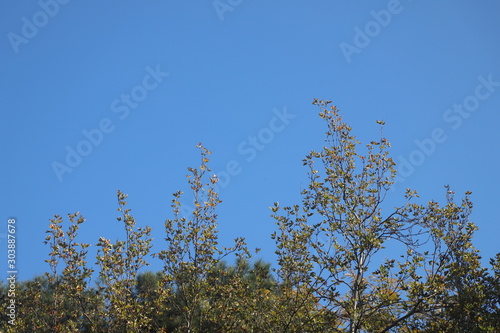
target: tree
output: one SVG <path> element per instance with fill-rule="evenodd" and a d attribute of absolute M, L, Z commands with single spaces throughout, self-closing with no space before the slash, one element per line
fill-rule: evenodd
<path fill-rule="evenodd" d="M 100 317 L 98 309 L 98 300 L 94 295 L 89 287 L 89 282 L 93 269 L 87 267 L 87 249 L 91 244 L 77 242 L 76 239 L 80 225 L 86 220 L 78 213 L 68 214 L 70 225 L 67 229 L 63 228 L 63 218 L 57 214 L 50 221 L 49 228 L 46 232 L 45 244 L 50 244 L 50 259 L 45 261 L 49 263 L 50 271 L 44 275 L 36 277 L 31 280 L 18 283 L 16 289 L 17 316 L 15 326 L 9 325 L 0 325 L 0 329 L 10 332 L 67 332 L 94 331 Z"/>
<path fill-rule="evenodd" d="M 438 311 L 428 318 L 425 327 L 421 327 L 421 331 L 440 332 L 483 332 L 488 331 L 488 306 L 489 290 L 486 282 L 488 275 L 487 269 L 481 266 L 479 253 L 472 245 L 473 232 L 477 229 L 475 225 L 467 221 L 473 204 L 466 197 L 460 207 L 453 203 L 453 192 L 447 187 L 447 209 L 443 211 L 441 218 L 448 222 L 442 238 L 442 245 L 446 250 L 444 258 L 447 262 L 439 278 L 439 286 L 441 290 Z"/>
<path fill-rule="evenodd" d="M 117 240 L 114 244 L 108 239 L 101 237 L 97 245 L 99 247 L 97 258 L 97 264 L 100 268 L 99 274 L 101 286 L 101 293 L 105 307 L 106 319 L 101 329 L 108 332 L 122 331 L 127 332 L 141 332 L 150 327 L 151 318 L 147 316 L 151 305 L 136 301 L 136 291 L 138 272 L 143 267 L 149 265 L 146 259 L 151 249 L 151 227 L 135 228 L 136 224 L 134 217 L 130 214 L 130 209 L 125 208 L 127 195 L 118 190 L 117 194 L 119 207 L 118 211 L 123 215 L 116 219 L 123 223 L 126 236 L 125 240 Z"/>
<path fill-rule="evenodd" d="M 0 315 L 0 329 L 3 332 L 30 332 L 37 331 L 42 332 L 51 330 L 50 326 L 51 320 L 51 307 L 53 303 L 53 285 L 49 284 L 47 276 L 38 276 L 29 281 L 24 281 L 16 284 L 16 289 L 15 293 L 17 309 L 16 317 L 14 325 L 7 323 L 11 319 L 7 315 L 6 307 L 9 303 L 7 298 L 8 288 L 3 286 L 0 289 L 0 299 L 2 306 L 2 312 Z"/>
<path fill-rule="evenodd" d="M 313 104 L 320 107 L 320 117 L 327 122 L 326 144 L 320 152 L 312 151 L 303 161 L 309 168 L 310 185 L 302 191 L 302 205 L 281 208 L 276 202 L 272 208 L 280 233 L 273 235 L 277 243 L 280 268 L 278 272 L 284 284 L 304 295 L 314 295 L 321 310 L 316 313 L 317 317 L 329 316 L 328 332 L 369 332 L 410 331 L 424 319 L 433 320 L 451 300 L 446 289 L 453 278 L 445 275 L 464 277 L 464 267 L 476 267 L 470 246 L 470 239 L 475 228 L 469 217 L 472 206 L 467 192 L 461 204 L 455 204 L 450 195 L 443 207 L 433 200 L 426 205 L 414 203 L 418 196 L 417 192 L 407 189 L 404 204 L 386 213 L 384 202 L 396 175 L 395 164 L 388 154 L 389 142 L 383 137 L 366 145 L 366 154 L 358 152 L 359 143 L 351 133 L 351 128 L 343 121 L 337 108 L 328 101 L 315 100 Z M 400 257 L 392 255 L 395 250 L 400 251 Z M 304 302 L 304 307 L 310 307 L 310 303 Z"/>
<path fill-rule="evenodd" d="M 211 299 L 211 315 L 213 319 L 209 331 L 214 332 L 277 332 L 276 311 L 279 305 L 278 286 L 276 281 L 271 272 L 270 264 L 257 259 L 252 265 L 245 259 L 238 258 L 233 266 L 228 266 L 223 262 L 219 263 L 218 267 L 211 272 L 209 279 L 215 292 Z"/>
<path fill-rule="evenodd" d="M 124 225 L 125 239 L 113 241 L 99 237 L 96 267 L 99 278 L 94 288 L 89 285 L 93 270 L 86 260 L 88 243 L 77 242 L 78 229 L 85 220 L 79 213 L 69 214 L 70 227 L 63 229 L 64 219 L 57 215 L 50 222 L 45 241 L 50 247 L 49 272 L 30 281 L 18 282 L 16 286 L 17 326 L 8 325 L 6 311 L 0 314 L 0 331 L 13 332 L 270 332 L 274 333 L 309 332 L 500 332 L 500 253 L 490 261 L 491 270 L 482 266 L 479 252 L 472 243 L 476 226 L 470 220 L 472 210 L 471 193 L 467 191 L 461 200 L 455 200 L 453 191 L 446 185 L 446 202 L 421 202 L 416 191 L 407 189 L 402 203 L 394 207 L 389 195 L 396 176 L 395 165 L 388 152 L 390 144 L 383 136 L 362 148 L 336 108 L 328 101 L 314 100 L 328 127 L 325 146 L 319 151 L 312 151 L 303 161 L 308 168 L 309 184 L 302 192 L 302 201 L 298 204 L 282 207 L 276 202 L 271 208 L 278 229 L 271 236 L 276 243 L 277 267 L 259 260 L 252 261 L 243 238 L 236 238 L 234 247 L 219 247 L 217 207 L 221 201 L 215 190 L 218 180 L 208 166 L 210 152 L 200 144 L 201 162 L 199 168 L 189 168 L 188 181 L 192 196 L 192 210 L 188 211 L 181 202 L 185 198 L 181 190 L 174 193 L 172 203 L 173 217 L 165 221 L 165 247 L 157 253 L 151 253 L 151 229 L 138 227 L 126 204 L 127 195 L 118 190 L 118 221 Z M 149 255 L 163 261 L 163 270 L 155 273 L 139 271 L 147 265 Z M 8 298 L 9 289 L 0 282 L 0 301 Z M 233 266 L 225 263 L 229 255 L 235 258 Z"/>
<path fill-rule="evenodd" d="M 68 215 L 71 224 L 66 232 L 63 228 L 63 220 L 61 216 L 57 215 L 51 220 L 44 244 L 50 244 L 51 251 L 50 253 L 51 259 L 47 260 L 52 272 L 46 274 L 48 287 L 43 288 L 45 281 L 35 281 L 35 289 L 37 284 L 48 292 L 51 303 L 47 309 L 51 319 L 45 322 L 43 327 L 50 328 L 54 332 L 79 332 L 85 325 L 95 326 L 93 309 L 85 296 L 93 269 L 87 267 L 86 259 L 88 243 L 77 243 L 76 239 L 80 225 L 86 220 L 78 213 Z M 59 275 L 58 266 L 61 261 L 65 264 L 61 274 Z"/>
<path fill-rule="evenodd" d="M 242 257 L 248 254 L 244 240 L 240 238 L 235 239 L 235 247 L 219 249 L 218 244 L 216 207 L 221 202 L 215 189 L 218 180 L 215 175 L 209 175 L 210 169 L 207 164 L 211 153 L 199 143 L 198 147 L 201 152 L 201 163 L 199 168 L 189 168 L 188 183 L 192 192 L 194 209 L 190 216 L 186 217 L 181 215 L 181 206 L 182 191 L 174 192 L 171 206 L 175 218 L 165 220 L 166 248 L 155 255 L 163 261 L 164 267 L 164 278 L 162 282 L 162 290 L 167 291 L 165 297 L 174 297 L 174 301 L 169 303 L 173 310 L 181 315 L 182 321 L 181 332 L 201 332 L 203 327 L 206 323 L 216 319 L 211 315 L 213 304 L 211 304 L 212 295 L 217 293 L 210 278 L 210 273 L 215 270 L 221 259 L 232 253 Z"/>
<path fill-rule="evenodd" d="M 488 293 L 488 301 L 487 305 L 488 311 L 488 317 L 491 328 L 492 326 L 492 331 L 496 332 L 500 332 L 500 252 L 495 257 L 490 260 L 490 264 L 492 268 L 492 274 L 488 275 L 486 279 Z"/>

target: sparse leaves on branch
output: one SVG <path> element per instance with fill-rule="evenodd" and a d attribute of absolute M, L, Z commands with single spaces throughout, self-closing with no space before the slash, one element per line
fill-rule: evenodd
<path fill-rule="evenodd" d="M 327 332 L 500 332 L 500 254 L 490 260 L 490 269 L 482 265 L 480 254 L 473 244 L 473 236 L 478 227 L 470 219 L 473 206 L 468 192 L 458 201 L 450 187 L 445 186 L 443 203 L 422 201 L 415 189 L 408 189 L 397 199 L 390 190 L 395 181 L 396 166 L 389 154 L 390 143 L 383 135 L 384 121 L 377 120 L 381 137 L 362 146 L 336 107 L 329 101 L 313 100 L 327 128 L 324 147 L 308 154 L 302 161 L 307 170 L 308 184 L 301 192 L 301 203 L 286 206 L 276 202 L 269 208 L 278 227 L 272 235 L 277 261 L 274 265 L 252 258 L 243 238 L 236 238 L 233 247 L 219 245 L 217 208 L 221 201 L 216 190 L 218 179 L 209 168 L 210 152 L 199 143 L 200 163 L 197 168 L 188 168 L 188 193 L 175 192 L 171 201 L 172 216 L 164 222 L 165 237 L 160 249 L 152 251 L 151 228 L 139 226 L 127 205 L 127 195 L 118 190 L 118 224 L 124 232 L 115 240 L 99 237 L 95 267 L 88 265 L 87 254 L 90 244 L 77 241 L 78 232 L 85 220 L 79 213 L 69 214 L 69 227 L 58 214 L 50 221 L 45 241 L 49 247 L 48 274 L 16 284 L 16 326 L 8 324 L 6 302 L 2 302 L 0 332 L 179 332 L 185 333 L 212 332 L 268 332 L 272 333 Z M 164 268 L 157 273 L 144 271 L 152 259 L 160 260 Z M 8 300 L 9 288 L 0 283 L 0 300 Z M 234 260 L 234 265 L 228 265 L 225 260 Z M 94 284 L 90 284 L 92 277 L 98 277 Z"/>

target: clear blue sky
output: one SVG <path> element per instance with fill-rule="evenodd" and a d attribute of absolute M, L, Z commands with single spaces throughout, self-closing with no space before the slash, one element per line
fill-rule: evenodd
<path fill-rule="evenodd" d="M 325 128 L 311 102 L 313 98 L 332 99 L 362 142 L 378 138 L 377 119 L 386 120 L 385 135 L 393 143 L 392 156 L 403 165 L 392 201 L 397 204 L 405 186 L 419 190 L 422 199 L 444 201 L 443 185 L 450 184 L 459 197 L 469 189 L 476 207 L 472 217 L 480 228 L 474 242 L 486 258 L 500 251 L 497 240 L 500 230 L 498 215 L 500 178 L 498 170 L 500 139 L 500 3 L 493 1 L 355 1 L 180 1 L 111 1 L 43 0 L 39 1 L 3 1 L 0 5 L 1 100 L 0 235 L 1 249 L 6 249 L 7 218 L 17 218 L 19 278 L 27 279 L 47 271 L 48 247 L 43 244 L 49 217 L 80 211 L 86 219 L 78 240 L 95 244 L 100 235 L 114 240 L 123 237 L 122 227 L 117 221 L 117 189 L 129 194 L 129 205 L 140 226 L 153 226 L 154 250 L 161 250 L 164 220 L 170 216 L 171 192 L 185 188 L 186 166 L 196 166 L 200 158 L 195 145 L 200 141 L 213 152 L 212 169 L 219 174 L 228 167 L 233 173 L 220 194 L 223 201 L 219 211 L 221 244 L 229 246 L 233 237 L 246 236 L 250 248 L 261 247 L 264 260 L 274 261 L 274 242 L 269 238 L 275 227 L 268 208 L 275 200 L 288 205 L 298 201 L 300 189 L 307 184 L 306 171 L 301 162 L 306 152 L 321 147 Z M 95 262 L 95 247 L 89 252 L 89 261 Z M 0 268 L 6 271 L 6 260 L 1 260 Z M 161 265 L 152 258 L 154 271 Z"/>

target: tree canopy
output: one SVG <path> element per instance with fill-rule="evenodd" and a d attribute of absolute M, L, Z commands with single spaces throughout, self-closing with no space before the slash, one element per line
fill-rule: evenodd
<path fill-rule="evenodd" d="M 416 190 L 408 189 L 396 207 L 387 204 L 396 175 L 396 166 L 389 153 L 390 142 L 382 136 L 362 147 L 331 101 L 313 100 L 327 126 L 325 143 L 320 151 L 311 151 L 303 160 L 310 183 L 301 192 L 301 202 L 285 206 L 275 203 L 269 208 L 277 230 L 270 236 L 276 243 L 277 263 L 270 263 L 259 259 L 248 250 L 244 238 L 236 238 L 232 247 L 219 246 L 217 227 L 217 206 L 221 201 L 216 190 L 218 180 L 209 167 L 210 151 L 200 144 L 200 166 L 188 169 L 188 182 L 194 207 L 188 216 L 181 214 L 183 193 L 175 191 L 171 202 L 172 216 L 164 222 L 165 235 L 163 248 L 156 252 L 152 248 L 151 227 L 139 227 L 126 203 L 127 195 L 118 190 L 118 221 L 125 230 L 125 239 L 114 241 L 101 237 L 95 244 L 98 250 L 94 266 L 87 256 L 90 244 L 77 241 L 79 227 L 86 221 L 79 212 L 68 214 L 68 224 L 59 214 L 50 220 L 45 241 L 49 248 L 49 271 L 41 277 L 17 283 L 15 299 L 18 311 L 14 322 L 7 316 L 8 288 L 0 284 L 2 307 L 0 330 L 10 332 L 350 332 L 500 332 L 500 253 L 490 260 L 490 267 L 483 267 L 479 251 L 473 246 L 473 237 L 477 227 L 470 219 L 472 209 L 471 192 L 466 192 L 458 201 L 449 185 L 443 189 L 444 202 L 422 202 Z M 151 260 L 161 260 L 164 269 L 157 272 L 145 271 Z M 99 277 L 95 283 L 91 281 L 94 271 Z M 228 255 L 237 259 L 228 265 Z M 376 121 L 382 129 L 385 122 Z"/>

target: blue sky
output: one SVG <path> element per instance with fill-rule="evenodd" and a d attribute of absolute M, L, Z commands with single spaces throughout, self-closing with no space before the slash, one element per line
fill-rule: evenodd
<path fill-rule="evenodd" d="M 129 205 L 140 226 L 153 226 L 154 251 L 161 250 L 164 220 L 170 216 L 171 193 L 185 188 L 186 166 L 196 166 L 200 159 L 195 145 L 200 141 L 213 152 L 211 165 L 214 172 L 226 176 L 219 213 L 221 244 L 229 246 L 233 237 L 246 237 L 250 248 L 261 247 L 264 260 L 274 261 L 274 244 L 269 235 L 276 229 L 268 208 L 275 200 L 287 205 L 298 202 L 300 189 L 307 184 L 306 171 L 300 160 L 312 149 L 321 148 L 325 127 L 311 103 L 313 98 L 332 99 L 362 142 L 378 138 L 377 119 L 386 120 L 384 133 L 392 143 L 392 156 L 402 167 L 391 201 L 400 204 L 401 193 L 407 186 L 419 191 L 422 199 L 444 201 L 444 184 L 450 184 L 459 199 L 464 191 L 471 190 L 475 208 L 473 219 L 480 228 L 474 241 L 486 259 L 499 251 L 496 238 L 500 231 L 498 213 L 500 177 L 498 171 L 500 136 L 500 42 L 500 4 L 493 1 L 323 1 L 255 1 L 235 0 L 205 1 L 110 1 L 44 0 L 36 1 L 3 1 L 0 5 L 1 99 L 0 103 L 1 167 L 0 243 L 6 249 L 7 218 L 17 219 L 18 271 L 22 280 L 47 271 L 48 247 L 42 244 L 50 217 L 80 211 L 88 221 L 81 228 L 79 241 L 95 244 L 100 236 L 114 239 L 124 237 L 121 225 L 117 221 L 117 189 L 129 194 Z M 160 269 L 160 263 L 151 258 L 152 269 Z M 89 252 L 89 261 L 94 262 L 95 247 Z M 5 259 L 0 265 L 7 271 Z"/>

